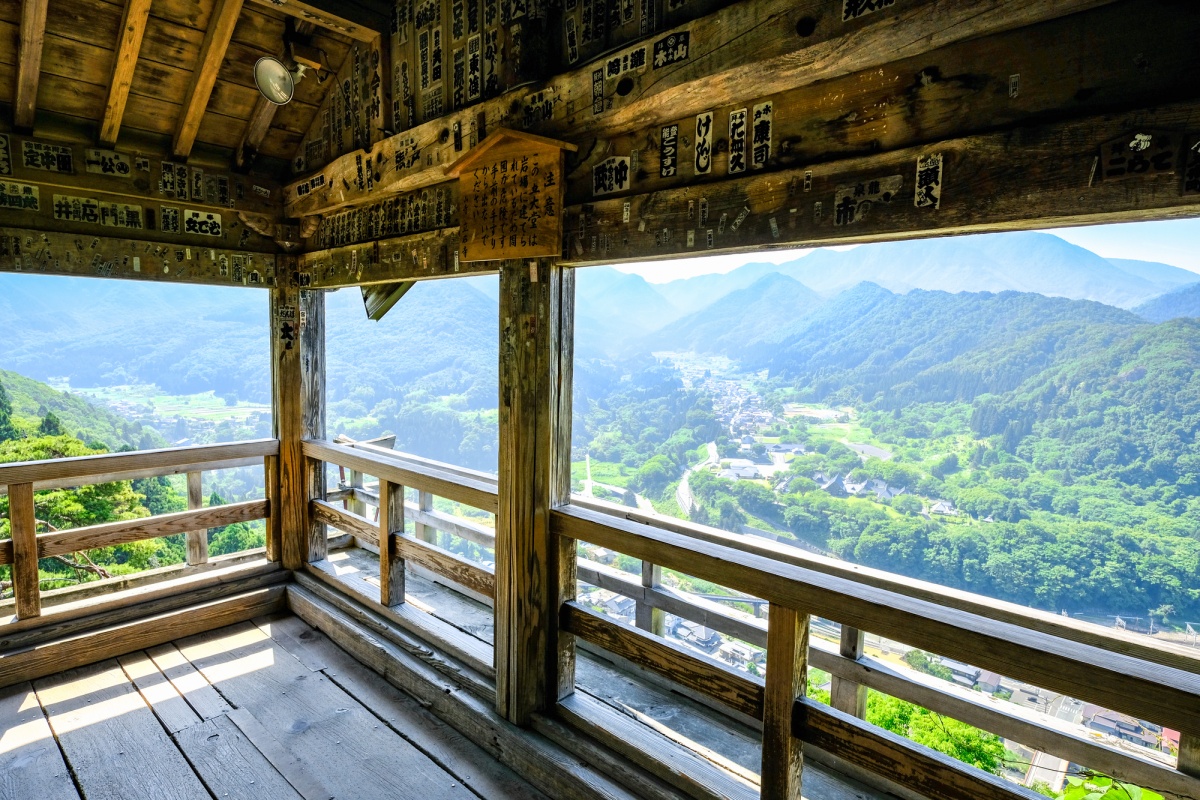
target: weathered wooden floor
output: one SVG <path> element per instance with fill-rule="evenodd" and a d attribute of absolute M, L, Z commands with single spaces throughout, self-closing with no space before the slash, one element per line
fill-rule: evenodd
<path fill-rule="evenodd" d="M 302 798 L 309 800 L 336 798 L 543 798 L 537 790 L 298 619 L 290 616 L 241 624 L 0 691 L 0 798 L 150 800 L 225 798 Z"/>

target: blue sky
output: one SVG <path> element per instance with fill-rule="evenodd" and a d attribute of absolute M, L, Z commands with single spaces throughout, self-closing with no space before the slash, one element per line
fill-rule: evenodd
<path fill-rule="evenodd" d="M 1121 258 L 1165 263 L 1200 273 L 1200 219 L 1159 221 L 1056 229 L 1045 231 L 1107 258 Z M 807 250 L 782 250 L 758 253 L 704 257 L 662 262 L 613 265 L 618 270 L 639 274 L 651 283 L 660 283 L 701 274 L 729 272 L 746 263 L 757 262 L 783 263 L 805 255 Z"/>

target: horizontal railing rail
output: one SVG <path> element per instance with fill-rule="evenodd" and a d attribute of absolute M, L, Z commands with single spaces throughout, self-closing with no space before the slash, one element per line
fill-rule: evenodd
<path fill-rule="evenodd" d="M 641 576 L 579 557 L 578 580 L 635 600 L 636 626 L 617 621 L 574 601 L 562 605 L 562 629 L 639 667 L 658 674 L 696 696 L 764 722 L 764 741 L 778 734 L 780 714 L 798 737 L 931 797 L 1032 797 L 1026 790 L 864 723 L 866 687 L 891 695 L 1023 744 L 1182 800 L 1200 800 L 1200 781 L 1160 757 L 1108 742 L 1086 727 L 897 666 L 863 652 L 863 631 L 937 653 L 1072 697 L 1189 733 L 1200 729 L 1200 658 L 1173 645 L 1139 641 L 1126 634 L 922 582 L 821 557 L 773 543 L 578 497 L 551 514 L 552 531 L 565 538 L 582 541 L 641 560 Z M 495 477 L 358 443 L 331 448 L 312 446 L 305 453 L 352 470 L 349 482 L 310 505 L 316 519 L 378 547 L 384 519 L 368 520 L 365 509 L 380 506 L 383 488 L 363 482 L 362 475 L 379 476 L 382 487 L 406 485 L 418 490 L 419 502 L 402 502 L 405 519 L 494 549 L 494 531 L 432 508 L 432 494 L 489 511 L 480 501 L 495 497 Z M 671 614 L 759 647 L 767 647 L 771 629 L 767 621 L 660 583 L 664 567 L 770 602 L 773 616 L 788 610 L 797 618 L 821 617 L 843 623 L 841 643 L 812 639 L 804 649 L 803 663 L 828 672 L 834 683 L 833 708 L 793 697 L 795 709 L 767 715 L 773 662 L 768 648 L 766 681 L 663 635 L 662 614 Z M 486 597 L 495 596 L 494 571 L 436 546 L 436 539 L 394 532 L 392 559 L 412 562 Z M 341 501 L 362 511 L 358 514 L 334 504 Z M 943 773 L 935 779 L 924 772 L 935 767 Z M 892 775 L 904 758 L 909 766 Z"/>
<path fill-rule="evenodd" d="M 11 538 L 0 542 L 0 565 L 10 565 L 17 619 L 24 620 L 41 616 L 39 559 L 178 534 L 187 534 L 187 565 L 194 566 L 208 562 L 207 529 L 268 518 L 267 554 L 270 560 L 277 560 L 278 532 L 277 486 L 279 442 L 274 438 L 244 442 L 118 453 L 0 465 L 0 485 L 9 499 Z M 186 473 L 189 510 L 38 534 L 34 495 L 37 491 L 74 487 Z M 267 498 L 204 508 L 200 473 L 256 465 L 263 467 Z"/>

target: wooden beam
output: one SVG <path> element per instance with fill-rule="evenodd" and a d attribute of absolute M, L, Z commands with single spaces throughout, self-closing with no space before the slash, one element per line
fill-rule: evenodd
<path fill-rule="evenodd" d="M 771 603 L 769 616 L 767 657 L 763 711 L 763 738 L 761 776 L 761 795 L 764 800 L 792 800 L 801 796 L 802 748 L 800 740 L 792 735 L 792 714 L 794 702 L 806 696 L 809 635 L 809 614 Z"/>
<path fill-rule="evenodd" d="M 116 144 L 124 115 L 126 105 L 150 12 L 151 0 L 126 0 L 111 78 L 99 138 L 101 144 L 111 147 Z"/>
<path fill-rule="evenodd" d="M 371 42 L 388 32 L 390 13 L 382 3 L 346 2 L 342 0 L 308 0 L 304 3 L 297 0 L 249 0 L 254 4 L 263 6 L 296 19 L 343 35 L 356 41 Z"/>
<path fill-rule="evenodd" d="M 12 549 L 12 580 L 18 620 L 41 616 L 40 584 L 38 566 L 39 560 L 33 487 L 31 483 L 9 484 L 9 500 Z"/>
<path fill-rule="evenodd" d="M 1001 623 L 928 602 L 885 591 L 853 581 L 796 567 L 572 506 L 551 511 L 552 530 L 571 539 L 579 539 L 700 578 L 789 607 L 812 609 L 813 613 L 956 659 L 1179 730 L 1200 728 L 1200 675 L 1065 640 L 1012 624 Z"/>
<path fill-rule="evenodd" d="M 1200 103 L 1190 102 L 972 136 L 831 163 L 722 180 L 699 189 L 686 186 L 569 207 L 564 223 L 569 239 L 565 261 L 574 266 L 802 246 L 830 243 L 854 243 L 968 233 L 1200 216 L 1200 194 L 1183 194 L 1179 169 L 1130 181 L 1104 180 L 1095 171 L 1102 145 L 1136 130 L 1186 131 L 1200 109 Z M 835 208 L 841 191 L 896 176 L 903 182 L 891 200 L 875 202 L 868 216 L 845 215 Z M 941 155 L 941 206 L 917 207 L 915 199 L 918 160 Z M 1175 159 L 1186 157 L 1182 133 L 1175 133 Z"/>
<path fill-rule="evenodd" d="M 233 460 L 264 457 L 278 453 L 278 443 L 273 439 L 261 439 L 244 442 L 183 447 L 13 463 L 0 465 L 0 484 L 29 483 L 40 483 L 44 481 L 75 481 L 69 486 L 77 486 L 97 482 L 109 482 L 111 474 L 148 470 L 164 470 L 163 474 L 172 474 L 169 470 L 180 464 L 206 468 L 208 463 L 217 464 Z"/>
<path fill-rule="evenodd" d="M 5 654 L 0 660 L 0 687 L 53 674 L 204 632 L 279 611 L 285 607 L 285 587 L 281 585 L 255 590 L 201 604 L 162 613 L 146 618 L 97 629 L 41 645 Z"/>
<path fill-rule="evenodd" d="M 247 121 L 244 133 L 235 153 L 235 164 L 242 169 L 248 169 L 257 156 L 258 151 L 273 122 L 279 107 L 260 93 L 255 102 L 253 110 Z M 288 27 L 301 37 L 311 34 L 316 27 L 310 22 L 301 20 Z M 285 45 L 276 53 L 281 59 L 287 56 L 287 33 L 285 33 Z M 272 8 L 277 8 L 277 3 L 271 2 Z"/>
<path fill-rule="evenodd" d="M 177 123 L 172 148 L 177 157 L 186 159 L 190 154 L 200 127 L 201 122 L 242 9 L 243 0 L 218 0 L 205 34 L 198 63 L 194 67 L 190 86 Z"/>
<path fill-rule="evenodd" d="M 47 557 L 102 547 L 107 547 L 182 533 L 201 528 L 217 527 L 266 518 L 268 509 L 266 500 L 251 500 L 231 504 L 96 525 L 39 535 L 37 539 L 38 557 Z"/>
<path fill-rule="evenodd" d="M 562 697 L 574 691 L 574 637 L 558 635 L 558 610 L 562 602 L 574 598 L 575 543 L 557 540 L 549 530 L 549 509 L 569 503 L 571 368 L 574 276 L 550 260 L 503 262 L 500 278 L 500 339 L 499 482 L 497 499 L 495 595 L 497 711 L 514 723 L 527 725 L 533 713 L 550 709 Z"/>
<path fill-rule="evenodd" d="M 701 19 L 655 35 L 658 41 L 686 32 L 690 41 L 687 59 L 660 69 L 649 64 L 651 47 L 644 40 L 611 53 L 597 63 L 441 117 L 384 140 L 366 152 L 343 155 L 316 173 L 323 179 L 315 187 L 311 175 L 288 186 L 284 193 L 288 217 L 325 213 L 383 195 L 425 187 L 445 180 L 440 170 L 474 146 L 481 118 L 485 128 L 508 127 L 581 143 L 619 137 L 641 127 L 719 107 L 877 68 L 905 57 L 922 55 L 935 48 L 1012 30 L 1109 4 L 1115 0 L 944 0 L 914 3 L 887 15 L 871 15 L 856 25 L 842 25 L 839 5 L 820 0 L 760 0 L 754 3 L 734 3 Z M 630 70 L 621 83 L 605 80 L 601 112 L 594 112 L 593 73 L 607 62 L 639 54 L 648 64 L 642 71 Z M 397 169 L 386 169 L 373 184 L 355 181 L 359 161 L 404 165 Z M 554 98 L 548 108 L 527 101 L 537 94 Z"/>
<path fill-rule="evenodd" d="M 35 120 L 48 6 L 48 0 L 25 0 L 22 4 L 18 59 L 17 81 L 13 105 L 14 125 L 18 130 L 32 131 Z"/>
<path fill-rule="evenodd" d="M 377 541 L 379 546 L 380 582 L 380 603 L 385 606 L 395 606 L 405 601 L 405 558 L 397 540 L 404 533 L 405 521 L 404 487 L 381 479 L 380 483 L 379 530 Z"/>

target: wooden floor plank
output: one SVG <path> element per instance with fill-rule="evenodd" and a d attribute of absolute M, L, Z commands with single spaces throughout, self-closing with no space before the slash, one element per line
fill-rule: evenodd
<path fill-rule="evenodd" d="M 0 798 L 36 798 L 40 800 L 79 800 L 79 796 L 31 684 L 24 683 L 0 690 Z"/>
<path fill-rule="evenodd" d="M 210 795 L 116 661 L 110 660 L 40 679 L 35 684 L 38 696 L 69 765 L 88 800 L 209 800 Z"/>
<path fill-rule="evenodd" d="M 339 797 L 408 797 L 423 800 L 467 800 L 475 795 L 408 742 L 382 724 L 358 702 L 322 674 L 312 672 L 256 626 L 236 626 L 225 635 L 177 642 L 179 649 L 232 704 L 251 715 L 288 752 L 298 758 L 324 786 L 337 786 Z"/>
<path fill-rule="evenodd" d="M 226 715 L 210 718 L 177 733 L 176 742 L 210 790 L 219 798 L 234 800 L 258 800 L 265 797 L 274 800 L 301 800 L 301 796 L 237 726 Z M 325 793 L 323 800 L 333 796 Z"/>
<path fill-rule="evenodd" d="M 229 710 L 229 706 L 211 686 L 208 682 L 177 649 L 174 644 L 167 644 L 151 648 L 146 652 L 155 665 L 170 682 L 175 689 L 201 719 L 212 719 L 224 714 Z"/>
<path fill-rule="evenodd" d="M 323 663 L 322 671 L 344 690 L 428 756 L 483 798 L 528 798 L 532 800 L 544 800 L 545 796 L 510 769 L 497 761 L 453 728 L 424 709 L 410 696 L 397 689 L 335 645 L 326 636 L 295 616 L 271 620 L 270 635 L 305 664 Z"/>
<path fill-rule="evenodd" d="M 143 650 L 135 653 L 120 657 L 118 661 L 126 675 L 138 689 L 147 705 L 153 710 L 168 733 L 173 734 L 197 724 L 200 720 L 199 716 L 188 704 L 173 685 Z"/>

